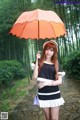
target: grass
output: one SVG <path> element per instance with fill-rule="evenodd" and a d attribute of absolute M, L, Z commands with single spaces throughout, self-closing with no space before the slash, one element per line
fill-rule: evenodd
<path fill-rule="evenodd" d="M 0 94 L 0 112 L 4 112 L 7 111 L 5 112 L 13 110 L 16 105 L 21 101 L 19 100 L 22 100 L 24 96 L 26 96 L 28 93 L 27 87 L 28 83 L 28 79 L 26 77 L 25 79 L 19 80 L 15 80 L 14 85 L 13 87 L 8 87 L 2 90 L 2 92 Z"/>

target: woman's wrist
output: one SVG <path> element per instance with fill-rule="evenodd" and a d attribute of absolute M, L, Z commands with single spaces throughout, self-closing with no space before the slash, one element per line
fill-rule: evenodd
<path fill-rule="evenodd" d="M 38 63 L 38 59 L 36 59 L 36 63 Z"/>

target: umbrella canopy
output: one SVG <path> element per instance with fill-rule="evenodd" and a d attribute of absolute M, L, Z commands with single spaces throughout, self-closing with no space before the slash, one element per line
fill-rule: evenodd
<path fill-rule="evenodd" d="M 37 9 L 36 10 L 24 12 L 22 13 L 14 24 L 11 30 L 10 29 L 10 33 L 12 33 L 12 34 L 17 36 L 18 37 L 27 39 L 31 38 L 32 39 L 38 39 L 42 38 L 40 39 L 51 38 L 56 38 L 64 35 L 65 33 L 66 35 L 66 30 L 64 24 L 57 14 L 56 13 L 52 11 L 48 11 Z"/>

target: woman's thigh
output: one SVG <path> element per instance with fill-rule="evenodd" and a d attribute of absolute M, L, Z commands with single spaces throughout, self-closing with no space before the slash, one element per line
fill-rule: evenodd
<path fill-rule="evenodd" d="M 49 108 L 43 108 L 43 109 L 45 116 L 46 120 L 51 120 L 51 115 L 50 117 L 51 113 L 51 109 Z"/>
<path fill-rule="evenodd" d="M 51 120 L 58 120 L 59 118 L 59 107 L 51 107 Z"/>

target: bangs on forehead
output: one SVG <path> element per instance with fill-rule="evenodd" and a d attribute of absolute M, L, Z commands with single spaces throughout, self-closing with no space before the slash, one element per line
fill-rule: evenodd
<path fill-rule="evenodd" d="M 45 45 L 45 49 L 53 49 L 54 50 L 56 48 L 55 45 L 51 44 L 53 43 L 49 43 Z"/>

